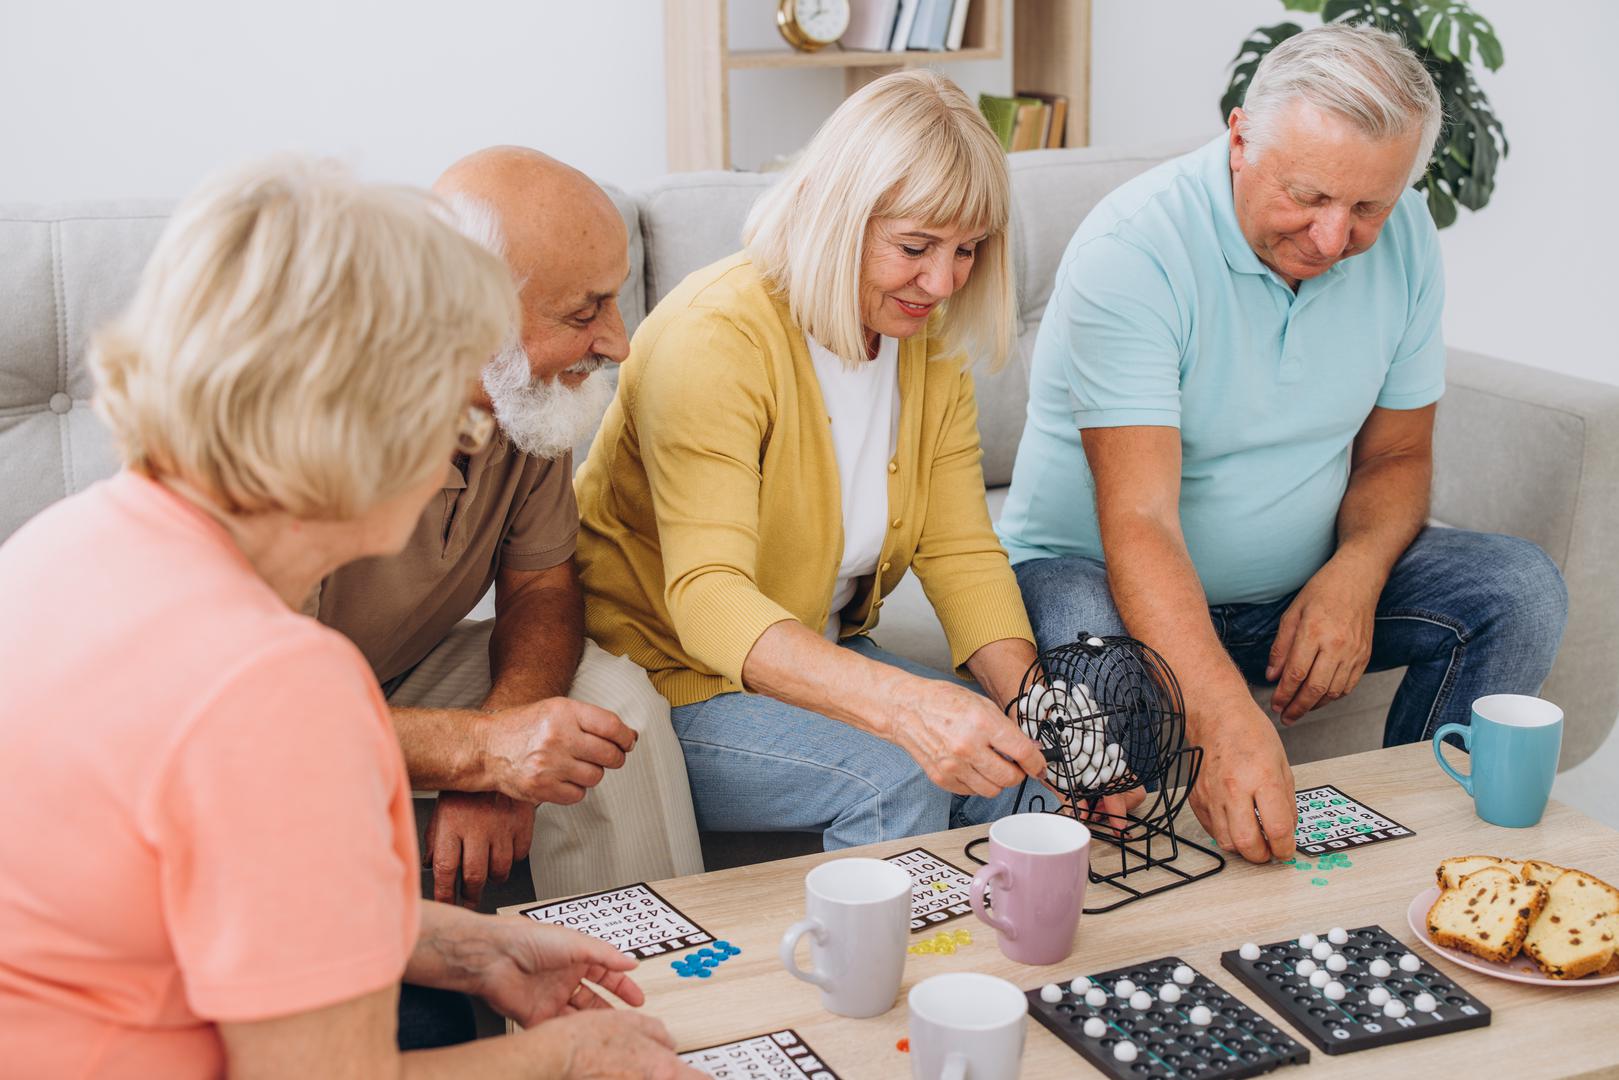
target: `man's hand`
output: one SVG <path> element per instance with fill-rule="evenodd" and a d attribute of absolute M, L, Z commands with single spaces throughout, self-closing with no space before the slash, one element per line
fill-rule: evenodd
<path fill-rule="evenodd" d="M 583 800 L 587 789 L 599 783 L 607 770 L 621 767 L 637 739 L 636 732 L 610 711 L 565 698 L 550 698 L 537 703 L 494 711 L 478 726 L 492 788 L 506 795 L 531 802 L 570 805 Z"/>
<path fill-rule="evenodd" d="M 1025 774 L 1039 781 L 1047 768 L 1039 746 L 983 696 L 968 689 L 945 682 L 909 676 L 903 689 L 905 704 L 899 709 L 890 737 L 920 765 L 935 785 L 957 794 L 991 797 L 1020 782 Z"/>
<path fill-rule="evenodd" d="M 1248 862 L 1262 863 L 1295 855 L 1296 802 L 1292 772 L 1279 737 L 1269 719 L 1250 701 L 1245 701 L 1202 724 L 1190 739 L 1204 748 L 1201 769 L 1189 800 L 1196 816 L 1223 850 L 1239 852 Z"/>
<path fill-rule="evenodd" d="M 490 792 L 440 792 L 428 826 L 424 850 L 433 871 L 435 901 L 453 903 L 457 870 L 462 878 L 462 903 L 469 908 L 477 908 L 485 883 L 499 884 L 508 879 L 513 863 L 527 856 L 531 844 L 535 805 Z"/>
<path fill-rule="evenodd" d="M 1272 711 L 1278 713 L 1282 723 L 1290 725 L 1315 708 L 1344 696 L 1353 690 L 1364 673 L 1371 654 L 1376 608 L 1384 582 L 1382 577 L 1336 556 L 1321 568 L 1304 586 L 1282 617 L 1267 665 L 1266 679 L 1279 681 L 1271 701 Z"/>

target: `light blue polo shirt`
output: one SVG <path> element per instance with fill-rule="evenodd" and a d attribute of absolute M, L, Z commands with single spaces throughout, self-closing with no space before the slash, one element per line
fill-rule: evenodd
<path fill-rule="evenodd" d="M 1390 215 L 1373 247 L 1292 290 L 1247 246 L 1235 216 L 1225 135 L 1198 150 L 1163 164 L 1110 193 L 1086 218 L 1065 251 L 1033 351 L 1027 419 L 998 531 L 1014 563 L 1067 554 L 1103 560 L 1092 479 L 1078 431 L 1096 427 L 1159 426 L 1180 428 L 1182 449 L 1180 517 L 1190 555 L 1211 604 L 1275 600 L 1301 587 L 1335 551 L 1337 511 L 1347 486 L 1352 443 L 1373 407 L 1415 409 L 1434 403 L 1444 391 L 1443 278 L 1437 235 L 1420 193 L 1408 190 Z"/>

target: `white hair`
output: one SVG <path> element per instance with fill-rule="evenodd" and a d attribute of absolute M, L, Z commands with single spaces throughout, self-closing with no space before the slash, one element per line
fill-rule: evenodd
<path fill-rule="evenodd" d="M 361 183 L 335 162 L 284 156 L 216 175 L 185 200 L 170 219 L 125 312 L 95 336 L 89 358 L 97 381 L 96 406 L 117 439 L 126 464 L 149 475 L 184 479 L 233 514 L 278 510 L 308 520 L 351 520 L 445 466 L 469 395 L 469 380 L 504 338 L 517 313 L 507 267 L 445 225 L 443 207 L 426 192 Z"/>
<path fill-rule="evenodd" d="M 1278 119 L 1299 100 L 1348 120 L 1367 137 L 1378 141 L 1400 138 L 1419 128 L 1421 139 L 1409 181 L 1414 184 L 1427 168 L 1443 119 L 1441 100 L 1434 81 L 1418 57 L 1396 35 L 1376 28 L 1330 24 L 1299 33 L 1276 46 L 1261 62 L 1247 89 L 1238 130 L 1245 143 L 1245 158 L 1252 163 L 1272 144 Z"/>
<path fill-rule="evenodd" d="M 557 379 L 536 378 L 521 339 L 521 325 L 514 323 L 500 352 L 481 371 L 481 381 L 502 432 L 520 452 L 552 460 L 559 459 L 593 432 L 611 401 L 615 387 L 605 376 L 590 376 L 574 388 Z M 495 255 L 506 258 L 506 241 L 502 223 L 494 207 L 486 201 L 457 191 L 446 198 L 452 223 L 461 233 Z M 593 354 L 566 369 L 567 373 L 588 375 L 613 366 L 611 359 Z M 515 286 L 519 292 L 525 283 L 517 280 Z"/>
<path fill-rule="evenodd" d="M 460 192 L 452 192 L 445 197 L 444 201 L 450 212 L 450 223 L 465 236 L 496 256 L 504 258 L 506 254 L 506 242 L 503 226 L 493 206 L 486 201 Z"/>

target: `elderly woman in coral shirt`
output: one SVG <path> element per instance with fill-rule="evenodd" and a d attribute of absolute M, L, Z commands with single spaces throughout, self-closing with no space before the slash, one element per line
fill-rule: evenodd
<path fill-rule="evenodd" d="M 0 1047 L 7 1075 L 136 1077 L 461 1075 L 498 1076 L 699 1075 L 677 1062 L 661 1024 L 605 1004 L 583 979 L 639 1005 L 629 959 L 606 944 L 563 929 L 418 901 L 419 863 L 405 766 L 380 689 L 354 645 L 295 610 L 321 577 L 350 560 L 400 549 L 458 448 L 473 453 L 491 425 L 467 405 L 477 369 L 498 349 L 517 317 L 512 281 L 503 263 L 452 231 L 426 193 L 361 185 L 328 167 L 292 161 L 244 169 L 211 182 L 177 210 L 145 271 L 130 309 L 93 344 L 98 406 L 123 450 L 125 471 L 45 510 L 0 547 L 0 820 Z M 528 1028 L 513 1037 L 400 1055 L 395 1033 L 401 981 L 478 994 Z"/>

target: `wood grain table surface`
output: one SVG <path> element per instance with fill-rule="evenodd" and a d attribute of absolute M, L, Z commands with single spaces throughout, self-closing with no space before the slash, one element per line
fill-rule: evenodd
<path fill-rule="evenodd" d="M 1619 833 L 1555 801 L 1534 829 L 1503 829 L 1480 821 L 1463 791 L 1440 772 L 1427 745 L 1417 744 L 1295 766 L 1299 789 L 1330 784 L 1413 830 L 1417 835 L 1350 850 L 1353 866 L 1310 874 L 1280 863 L 1257 867 L 1232 856 L 1218 875 L 1102 914 L 1081 916 L 1072 956 L 1049 968 L 1020 965 L 1001 956 L 992 930 L 971 915 L 941 925 L 970 930 L 973 940 L 952 955 L 910 955 L 896 1006 L 880 1017 L 855 1021 L 824 1012 L 817 989 L 786 974 L 776 958 L 781 933 L 804 914 L 804 874 L 827 859 L 857 855 L 883 857 L 923 846 L 971 873 L 963 846 L 988 832 L 981 826 L 652 883 L 658 892 L 710 932 L 744 950 L 705 979 L 679 978 L 666 958 L 644 961 L 634 975 L 649 997 L 644 1010 L 664 1020 L 682 1051 L 787 1028 L 795 1029 L 821 1058 L 846 1079 L 909 1077 L 909 1058 L 895 1047 L 907 1030 L 906 992 L 920 979 L 948 971 L 977 971 L 1000 976 L 1025 989 L 1166 955 L 1179 955 L 1307 1047 L 1309 1042 L 1219 964 L 1219 955 L 1248 941 L 1266 943 L 1338 926 L 1379 924 L 1492 1009 L 1492 1024 L 1484 1028 L 1332 1057 L 1312 1048 L 1308 1076 L 1443 1076 L 1464 1077 L 1619 1076 L 1619 985 L 1550 989 L 1500 980 L 1461 968 L 1417 943 L 1405 914 L 1414 897 L 1434 883 L 1434 867 L 1445 857 L 1473 853 L 1541 859 L 1619 881 Z M 1024 1078 L 1100 1075 L 1031 1017 L 1023 1063 Z M 1181 834 L 1207 840 L 1188 808 L 1178 823 Z M 1086 903 L 1096 907 L 1106 892 L 1094 885 Z M 1446 750 L 1464 772 L 1465 754 Z M 800 964 L 808 965 L 807 946 L 800 944 Z"/>

